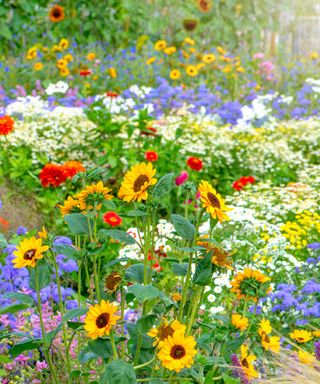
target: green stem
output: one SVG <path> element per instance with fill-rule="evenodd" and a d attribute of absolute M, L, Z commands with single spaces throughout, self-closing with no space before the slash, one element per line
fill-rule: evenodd
<path fill-rule="evenodd" d="M 125 297 L 123 288 L 121 286 L 121 322 L 122 320 L 121 329 L 121 336 L 124 337 L 125 331 L 124 313 L 125 305 Z M 121 359 L 124 360 L 125 350 L 125 340 L 123 340 L 121 348 Z"/>
<path fill-rule="evenodd" d="M 50 373 L 53 377 L 53 382 L 55 383 L 59 383 L 58 379 L 55 372 L 51 358 L 50 353 L 45 336 L 45 329 L 43 319 L 41 303 L 40 289 L 39 286 L 39 273 L 37 265 L 35 267 L 35 281 L 37 297 L 37 308 L 39 313 L 39 317 L 41 329 L 44 351 L 45 358 L 49 366 Z"/>
<path fill-rule="evenodd" d="M 110 336 L 112 348 L 114 360 L 115 359 L 116 361 L 118 357 L 117 352 L 116 346 L 115 344 L 114 335 L 113 331 L 111 331 Z"/>
<path fill-rule="evenodd" d="M 190 335 L 192 327 L 194 323 L 195 318 L 198 312 L 199 305 L 201 301 L 201 298 L 205 287 L 199 286 L 196 289 L 196 291 L 191 305 L 192 309 L 191 314 L 189 319 L 187 328 L 186 333 L 186 335 Z"/>
<path fill-rule="evenodd" d="M 140 365 L 134 366 L 134 369 L 139 369 L 149 365 L 150 364 L 156 359 L 156 357 L 155 355 L 152 359 L 147 362 Z"/>

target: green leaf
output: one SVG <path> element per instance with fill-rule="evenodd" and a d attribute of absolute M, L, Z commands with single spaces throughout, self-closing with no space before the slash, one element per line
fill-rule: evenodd
<path fill-rule="evenodd" d="M 79 258 L 81 254 L 77 249 L 71 246 L 61 245 L 57 246 L 56 244 L 54 247 L 55 252 L 59 253 L 71 258 L 78 259 L 80 259 Z"/>
<path fill-rule="evenodd" d="M 109 230 L 101 229 L 99 232 L 99 239 L 100 237 L 103 241 L 106 237 L 110 237 L 119 241 L 123 243 L 132 245 L 137 243 L 136 242 L 135 239 L 126 232 L 125 231 L 117 230 Z"/>
<path fill-rule="evenodd" d="M 14 304 L 9 306 L 8 306 L 4 308 L 0 309 L 0 315 L 8 313 L 15 313 L 22 310 L 29 308 L 31 306 L 28 304 Z"/>
<path fill-rule="evenodd" d="M 141 317 L 140 320 L 139 318 L 136 324 L 136 329 L 137 333 L 142 334 L 146 333 L 151 329 L 155 322 L 157 318 L 157 316 L 153 314 L 152 314 Z"/>
<path fill-rule="evenodd" d="M 161 292 L 155 287 L 151 285 L 144 286 L 140 284 L 136 283 L 128 288 L 128 292 L 133 294 L 137 299 L 140 302 L 158 297 L 161 295 Z"/>
<path fill-rule="evenodd" d="M 33 299 L 30 295 L 25 294 L 16 292 L 11 292 L 4 295 L 3 298 L 8 298 L 16 300 L 23 304 L 29 305 L 30 307 L 34 305 L 35 305 L 35 303 Z"/>
<path fill-rule="evenodd" d="M 186 219 L 180 215 L 174 214 L 172 214 L 172 221 L 176 231 L 178 235 L 187 240 L 191 241 L 194 239 L 195 233 L 195 228 L 193 224 L 192 224 Z"/>
<path fill-rule="evenodd" d="M 89 232 L 88 220 L 89 220 L 86 216 L 80 213 L 74 213 L 66 215 L 65 214 L 64 219 L 65 221 L 68 225 L 71 232 L 76 235 L 83 234 L 88 234 Z"/>
<path fill-rule="evenodd" d="M 10 349 L 10 353 L 14 358 L 20 354 L 25 351 L 30 350 L 38 349 L 39 346 L 42 342 L 42 340 L 32 339 L 29 338 L 17 343 Z"/>
<path fill-rule="evenodd" d="M 113 354 L 112 348 L 110 340 L 98 338 L 99 339 L 93 340 L 88 342 L 89 351 L 93 353 L 98 357 L 107 358 L 111 357 Z"/>
<path fill-rule="evenodd" d="M 101 377 L 100 382 L 102 384 L 136 384 L 137 382 L 135 371 L 132 365 L 128 363 L 121 360 L 116 360 L 106 365 L 105 370 Z"/>
<path fill-rule="evenodd" d="M 174 187 L 174 183 L 173 180 L 174 176 L 173 172 L 168 174 L 164 175 L 158 182 L 155 186 L 153 192 L 153 196 L 157 199 L 161 199 L 168 194 L 169 194 Z"/>
<path fill-rule="evenodd" d="M 0 234 L 0 249 L 2 249 L 6 247 L 7 245 L 7 241 L 5 237 L 1 232 Z"/>
<path fill-rule="evenodd" d="M 223 379 L 225 384 L 240 384 L 240 379 L 231 377 L 225 374 L 223 374 Z M 204 383 L 206 384 L 206 382 Z"/>
<path fill-rule="evenodd" d="M 135 264 L 126 269 L 125 275 L 125 279 L 130 282 L 134 281 L 138 283 L 143 283 L 144 275 L 144 265 L 142 264 Z M 150 268 L 149 271 L 147 272 L 150 272 Z"/>
<path fill-rule="evenodd" d="M 185 276 L 187 273 L 188 267 L 188 263 L 178 264 L 180 263 L 173 263 L 172 266 L 172 270 L 175 275 L 180 276 Z"/>
<path fill-rule="evenodd" d="M 93 359 L 95 359 L 97 358 L 96 354 L 91 351 L 88 345 L 83 349 L 82 349 L 78 355 L 78 359 L 82 365 Z"/>
<path fill-rule="evenodd" d="M 87 313 L 88 309 L 86 308 L 76 308 L 78 309 L 73 309 L 69 311 L 63 316 L 62 321 L 63 322 L 68 322 L 68 321 L 73 319 L 77 317 L 77 318 Z"/>
<path fill-rule="evenodd" d="M 10 40 L 12 37 L 12 35 L 9 27 L 3 22 L 1 22 L 0 27 L 0 36 L 2 36 L 8 40 Z"/>
<path fill-rule="evenodd" d="M 38 262 L 36 268 L 38 268 L 39 282 L 39 288 L 40 290 L 49 285 L 52 279 L 51 278 L 52 271 L 49 267 L 49 265 L 44 262 L 40 261 L 42 262 Z M 35 268 L 32 268 L 28 271 L 30 272 L 30 276 L 29 285 L 31 289 L 36 290 L 35 272 Z"/>
<path fill-rule="evenodd" d="M 243 335 L 234 340 L 231 341 L 226 344 L 226 348 L 227 354 L 230 354 L 232 352 L 237 352 L 240 348 L 240 347 L 244 342 L 246 338 L 246 334 L 243 334 Z"/>
<path fill-rule="evenodd" d="M 133 210 L 128 212 L 127 211 L 126 216 L 131 217 L 142 217 L 147 216 L 147 213 L 143 211 L 137 210 Z"/>
<path fill-rule="evenodd" d="M 69 321 L 67 323 L 68 327 L 74 330 L 76 330 L 80 328 L 85 324 L 81 322 L 77 322 Z"/>
<path fill-rule="evenodd" d="M 193 279 L 193 282 L 198 285 L 203 286 L 208 285 L 211 280 L 212 276 L 212 269 L 211 254 L 208 254 L 207 256 L 199 261 L 197 265 Z"/>

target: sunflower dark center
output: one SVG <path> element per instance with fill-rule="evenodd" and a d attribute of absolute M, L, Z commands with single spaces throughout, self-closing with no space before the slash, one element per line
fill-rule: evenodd
<path fill-rule="evenodd" d="M 32 260 L 34 257 L 36 253 L 36 249 L 30 249 L 32 250 L 27 250 L 29 251 L 25 252 L 24 257 L 23 255 L 24 260 Z"/>
<path fill-rule="evenodd" d="M 249 364 L 248 363 L 247 358 L 245 358 L 241 360 L 241 363 L 244 367 L 249 368 Z"/>
<path fill-rule="evenodd" d="M 143 187 L 146 182 L 149 182 L 149 178 L 145 175 L 140 175 L 135 181 L 133 186 L 134 192 L 140 192 L 141 188 Z"/>
<path fill-rule="evenodd" d="M 185 356 L 186 352 L 184 347 L 180 345 L 176 345 L 171 348 L 170 356 L 174 359 L 181 359 Z"/>
<path fill-rule="evenodd" d="M 170 325 L 166 326 L 160 326 L 158 330 L 158 335 L 157 333 L 158 338 L 162 341 L 169 337 L 167 336 L 172 336 L 174 332 L 174 331 Z"/>
<path fill-rule="evenodd" d="M 108 322 L 109 322 L 110 316 L 108 313 L 103 313 L 99 315 L 96 320 L 96 325 L 98 328 L 102 328 L 107 326 Z"/>
<path fill-rule="evenodd" d="M 60 17 L 61 15 L 61 10 L 59 8 L 55 8 L 52 12 L 53 16 L 56 18 Z"/>
<path fill-rule="evenodd" d="M 207 193 L 207 197 L 212 206 L 220 209 L 221 206 L 219 201 L 218 199 L 213 193 L 209 192 Z"/>

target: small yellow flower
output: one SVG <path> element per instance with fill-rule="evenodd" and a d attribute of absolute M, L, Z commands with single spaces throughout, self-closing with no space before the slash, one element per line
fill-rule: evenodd
<path fill-rule="evenodd" d="M 180 294 L 176 292 L 177 293 L 173 293 L 171 297 L 172 299 L 173 300 L 177 302 L 181 300 L 181 298 L 182 298 Z"/>
<path fill-rule="evenodd" d="M 43 69 L 43 64 L 40 62 L 38 62 L 34 64 L 34 69 L 37 71 L 39 71 Z"/>
<path fill-rule="evenodd" d="M 191 45 L 195 45 L 195 41 L 193 39 L 186 37 L 184 40 L 185 43 Z"/>
<path fill-rule="evenodd" d="M 27 60 L 31 60 L 35 58 L 37 55 L 37 48 L 35 47 L 33 47 L 29 49 L 27 53 L 27 57 L 26 55 Z"/>
<path fill-rule="evenodd" d="M 316 52 L 311 52 L 309 56 L 309 57 L 311 60 L 315 60 L 319 58 L 319 54 Z"/>
<path fill-rule="evenodd" d="M 290 338 L 294 339 L 295 340 L 299 343 L 305 343 L 311 340 L 313 337 L 312 333 L 308 331 L 304 330 L 296 330 L 289 334 Z"/>
<path fill-rule="evenodd" d="M 176 52 L 177 51 L 176 47 L 172 46 L 170 47 L 168 47 L 164 49 L 164 53 L 168 55 L 170 55 Z"/>
<path fill-rule="evenodd" d="M 110 67 L 108 70 L 108 72 L 111 78 L 116 78 L 117 76 L 117 72 L 115 68 L 114 67 Z"/>
<path fill-rule="evenodd" d="M 160 40 L 156 42 L 154 46 L 154 49 L 157 51 L 161 51 L 165 49 L 167 45 L 166 41 L 164 40 Z"/>
<path fill-rule="evenodd" d="M 65 68 L 61 68 L 59 73 L 60 73 L 61 76 L 66 77 L 70 75 L 70 71 L 66 66 Z"/>
<path fill-rule="evenodd" d="M 69 45 L 69 41 L 67 39 L 63 38 L 64 39 L 61 39 L 59 43 L 59 47 L 63 50 L 67 49 Z"/>
<path fill-rule="evenodd" d="M 73 56 L 71 54 L 67 54 L 62 58 L 68 62 L 68 63 L 73 61 Z"/>
<path fill-rule="evenodd" d="M 38 236 L 43 239 L 46 239 L 48 235 L 48 233 L 44 226 L 42 226 L 42 231 L 40 231 L 38 232 Z"/>
<path fill-rule="evenodd" d="M 62 50 L 62 48 L 58 45 L 56 44 L 52 47 L 51 51 L 54 52 L 61 52 Z"/>
<path fill-rule="evenodd" d="M 222 55 L 226 55 L 227 53 L 227 52 L 223 47 L 219 46 L 216 48 L 218 52 Z"/>
<path fill-rule="evenodd" d="M 232 314 L 231 321 L 232 324 L 235 328 L 241 330 L 239 331 L 243 331 L 247 329 L 248 328 L 249 322 L 248 318 L 241 316 L 243 315 L 237 314 Z"/>
<path fill-rule="evenodd" d="M 215 61 L 215 55 L 213 54 L 205 54 L 204 56 L 203 54 L 202 61 L 207 64 L 211 63 Z"/>
<path fill-rule="evenodd" d="M 92 61 L 96 58 L 96 54 L 92 52 L 91 52 L 87 54 L 87 60 Z"/>
<path fill-rule="evenodd" d="M 297 354 L 298 354 L 298 357 L 301 363 L 305 364 L 310 365 L 316 362 L 316 360 L 314 356 L 308 352 L 306 351 L 299 350 Z"/>
<path fill-rule="evenodd" d="M 236 69 L 236 71 L 241 73 L 245 72 L 245 70 L 242 66 L 238 66 Z"/>
<path fill-rule="evenodd" d="M 198 68 L 197 70 L 196 66 L 192 65 L 188 65 L 186 68 L 186 72 L 189 76 L 194 77 L 198 75 Z"/>
<path fill-rule="evenodd" d="M 156 60 L 156 58 L 154 57 L 152 57 L 150 58 L 146 61 L 147 66 L 148 65 L 149 65 L 153 64 Z"/>
<path fill-rule="evenodd" d="M 179 79 L 181 75 L 179 70 L 175 69 L 173 69 L 170 73 L 170 78 L 174 80 L 175 80 Z"/>
<path fill-rule="evenodd" d="M 60 59 L 56 62 L 56 66 L 60 69 L 63 69 L 67 67 L 68 63 L 65 59 Z"/>

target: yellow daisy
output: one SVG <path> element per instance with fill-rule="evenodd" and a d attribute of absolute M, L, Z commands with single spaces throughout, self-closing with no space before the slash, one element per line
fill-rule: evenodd
<path fill-rule="evenodd" d="M 67 54 L 62 58 L 65 60 L 69 63 L 69 62 L 73 61 L 73 56 L 71 54 Z"/>
<path fill-rule="evenodd" d="M 176 80 L 180 78 L 180 71 L 176 69 L 173 69 L 170 73 L 170 78 L 174 80 Z"/>
<path fill-rule="evenodd" d="M 198 70 L 196 66 L 192 65 L 188 65 L 186 68 L 186 72 L 189 76 L 194 77 L 198 75 Z"/>
<path fill-rule="evenodd" d="M 116 78 L 117 76 L 117 72 L 115 68 L 114 67 L 110 67 L 108 70 L 108 73 L 111 78 Z"/>
<path fill-rule="evenodd" d="M 67 39 L 63 38 L 59 43 L 59 47 L 63 50 L 68 48 L 69 44 L 69 41 Z"/>
<path fill-rule="evenodd" d="M 199 191 L 201 196 L 201 200 L 203 208 L 206 208 L 206 211 L 211 214 L 212 218 L 215 219 L 217 218 L 221 223 L 226 220 L 230 220 L 225 212 L 233 210 L 225 205 L 225 201 L 207 181 L 202 180 L 199 186 Z"/>
<path fill-rule="evenodd" d="M 38 62 L 34 64 L 34 69 L 37 71 L 39 71 L 43 69 L 43 64 L 40 62 Z"/>
<path fill-rule="evenodd" d="M 68 195 L 67 201 L 66 199 L 63 205 L 58 205 L 59 208 L 61 213 L 63 216 L 72 213 L 78 213 L 82 211 L 80 207 L 80 203 L 78 199 L 74 199 L 73 197 L 69 196 Z"/>
<path fill-rule="evenodd" d="M 243 331 L 247 329 L 249 324 L 249 319 L 239 314 L 232 314 L 231 321 L 232 325 L 237 329 L 241 331 Z"/>
<path fill-rule="evenodd" d="M 297 329 L 295 330 L 289 334 L 291 338 L 295 340 L 299 343 L 305 343 L 311 340 L 313 337 L 312 333 L 308 331 L 304 330 L 297 330 Z"/>
<path fill-rule="evenodd" d="M 306 351 L 299 350 L 297 354 L 299 359 L 301 363 L 309 365 L 316 363 L 316 358 L 310 353 Z"/>
<path fill-rule="evenodd" d="M 157 355 L 163 366 L 168 369 L 172 371 L 179 372 L 184 368 L 189 368 L 193 365 L 194 361 L 193 359 L 197 352 L 195 348 L 196 342 L 193 336 L 184 336 L 183 332 L 179 331 L 175 331 L 172 336 L 168 336 L 162 343 L 159 351 Z"/>
<path fill-rule="evenodd" d="M 151 186 L 156 184 L 157 179 L 153 178 L 156 172 L 151 163 L 147 164 L 143 162 L 135 165 L 131 167 L 130 171 L 125 174 L 124 179 L 121 185 L 118 195 L 119 198 L 127 202 L 147 200 L 148 196 L 147 188 Z"/>
<path fill-rule="evenodd" d="M 63 69 L 67 67 L 68 63 L 69 62 L 64 59 L 59 59 L 58 61 L 57 59 L 56 65 L 59 69 Z"/>
<path fill-rule="evenodd" d="M 50 248 L 47 246 L 42 246 L 42 239 L 40 238 L 38 239 L 34 236 L 29 239 L 25 239 L 21 241 L 17 248 L 13 253 L 16 257 L 12 261 L 14 265 L 14 268 L 21 268 L 30 266 L 31 267 L 35 267 L 36 261 L 43 258 L 43 253 L 47 251 Z"/>
<path fill-rule="evenodd" d="M 156 42 L 154 46 L 154 49 L 158 51 L 164 50 L 165 49 L 167 45 L 166 41 L 162 40 L 160 40 Z"/>
<path fill-rule="evenodd" d="M 93 306 L 90 306 L 88 312 L 84 321 L 84 328 L 87 332 L 89 337 L 93 339 L 96 339 L 105 335 L 109 335 L 111 329 L 116 323 L 120 316 L 116 316 L 115 314 L 118 308 L 117 305 L 108 301 L 102 300 L 100 304 L 97 304 Z"/>
<path fill-rule="evenodd" d="M 61 68 L 59 72 L 61 76 L 66 77 L 70 75 L 70 71 L 66 66 L 65 68 Z"/>
<path fill-rule="evenodd" d="M 94 205 L 97 210 L 101 209 L 102 203 L 105 200 L 110 200 L 114 197 L 108 193 L 112 190 L 104 186 L 102 181 L 97 182 L 99 183 L 88 186 L 77 195 L 80 205 L 80 210 L 89 209 L 93 209 Z"/>
<path fill-rule="evenodd" d="M 38 236 L 43 239 L 46 239 L 48 235 L 48 233 L 45 227 L 43 226 L 42 225 L 42 230 L 38 232 Z"/>
<path fill-rule="evenodd" d="M 31 60 L 35 58 L 37 55 L 37 48 L 35 47 L 33 47 L 29 49 L 26 56 L 27 60 Z"/>
<path fill-rule="evenodd" d="M 164 53 L 168 55 L 170 55 L 176 52 L 177 51 L 176 47 L 172 46 L 170 47 L 168 47 L 164 49 Z"/>
<path fill-rule="evenodd" d="M 91 52 L 87 54 L 87 60 L 91 61 L 95 59 L 96 58 L 96 54 L 92 52 Z"/>
<path fill-rule="evenodd" d="M 153 344 L 154 346 L 159 344 L 161 347 L 161 343 L 170 336 L 172 336 L 175 331 L 180 331 L 184 333 L 186 329 L 186 326 L 182 324 L 177 320 L 174 320 L 170 325 L 164 318 L 164 322 L 158 326 L 158 328 L 155 327 L 151 329 L 148 333 L 149 336 L 155 339 L 154 343 Z"/>
<path fill-rule="evenodd" d="M 147 65 L 149 65 L 153 64 L 156 60 L 156 58 L 154 57 L 150 57 L 146 62 Z"/>
<path fill-rule="evenodd" d="M 205 54 L 204 56 L 203 54 L 202 61 L 207 64 L 214 62 L 212 61 L 215 61 L 215 55 L 213 54 Z"/>
<path fill-rule="evenodd" d="M 242 345 L 241 348 L 241 356 L 240 363 L 242 367 L 244 373 L 249 380 L 253 379 L 258 377 L 258 373 L 255 369 L 253 364 L 251 363 L 256 360 L 256 356 L 254 355 L 249 355 L 248 348 L 246 345 Z"/>

